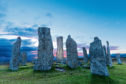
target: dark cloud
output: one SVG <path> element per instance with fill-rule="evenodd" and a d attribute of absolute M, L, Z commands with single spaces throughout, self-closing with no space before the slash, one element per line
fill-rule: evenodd
<path fill-rule="evenodd" d="M 21 27 L 23 28 L 19 27 L 7 27 L 3 29 L 5 30 L 4 31 L 8 32 L 8 35 L 14 35 L 21 36 L 30 37 L 37 36 L 37 27 L 36 29 L 31 27 Z"/>
<path fill-rule="evenodd" d="M 25 40 L 22 40 L 22 46 L 28 46 L 34 44 L 34 42 L 33 42 L 29 39 Z"/>
<path fill-rule="evenodd" d="M 5 46 L 10 47 L 11 46 L 11 42 L 9 40 L 5 39 L 0 39 L 0 46 Z"/>
<path fill-rule="evenodd" d="M 11 53 L 12 45 L 10 41 L 5 39 L 0 39 L 0 57 L 10 57 L 11 55 Z"/>
<path fill-rule="evenodd" d="M 35 43 L 30 40 L 32 39 L 25 39 L 24 41 L 23 39 L 21 44 L 24 48 L 25 47 L 31 46 Z M 17 39 L 10 39 L 9 41 L 13 44 L 16 40 Z"/>
<path fill-rule="evenodd" d="M 12 40 L 4 39 L 0 39 L 0 63 L 3 62 L 9 62 L 10 58 L 12 55 L 12 51 L 13 43 L 17 40 L 15 39 L 10 39 Z M 22 40 L 22 43 L 21 52 L 25 52 L 23 51 L 27 52 L 28 56 L 28 61 L 31 61 L 32 59 L 35 55 L 30 52 L 38 50 L 37 49 L 37 47 L 29 47 L 27 46 L 32 44 L 33 43 L 29 40 Z"/>
<path fill-rule="evenodd" d="M 15 39 L 9 40 L 7 39 L 0 39 L 0 56 L 10 56 L 12 49 L 13 43 L 17 40 Z M 21 51 L 27 51 L 25 52 L 34 51 L 38 48 L 34 47 L 27 47 L 33 43 L 29 40 L 22 40 L 22 44 Z"/>
<path fill-rule="evenodd" d="M 20 36 L 29 37 L 33 37 L 37 38 L 38 34 L 38 27 L 44 27 L 49 25 L 43 24 L 40 25 L 38 24 L 31 25 L 25 24 L 21 26 L 15 26 L 15 24 L 11 22 L 5 22 L 6 26 L 3 28 L 3 32 L 8 32 L 5 34 L 0 34 L 1 35 L 13 35 Z M 31 27 L 28 27 L 29 26 Z"/>
<path fill-rule="evenodd" d="M 21 51 L 29 52 L 32 51 L 36 51 L 37 49 L 37 47 L 23 47 L 22 46 Z"/>

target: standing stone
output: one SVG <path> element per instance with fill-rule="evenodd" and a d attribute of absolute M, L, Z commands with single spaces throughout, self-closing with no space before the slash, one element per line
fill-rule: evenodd
<path fill-rule="evenodd" d="M 26 66 L 27 60 L 27 53 L 26 52 L 22 52 L 21 55 L 21 64 L 22 66 Z"/>
<path fill-rule="evenodd" d="M 116 59 L 117 59 L 117 63 L 120 64 L 122 64 L 122 62 L 120 58 L 120 54 L 117 54 Z"/>
<path fill-rule="evenodd" d="M 112 58 L 110 52 L 109 42 L 107 40 L 106 44 L 107 42 L 107 56 L 106 54 L 107 58 L 106 61 L 108 66 L 111 67 L 112 67 Z"/>
<path fill-rule="evenodd" d="M 54 58 L 53 53 L 53 45 L 51 36 L 50 32 L 50 28 L 44 27 L 40 27 L 39 29 L 38 27 L 38 32 L 39 40 L 38 38 L 39 43 L 38 48 L 38 58 L 36 64 L 35 62 L 34 70 L 38 70 L 43 71 L 50 70 L 52 66 L 53 62 L 53 56 Z"/>
<path fill-rule="evenodd" d="M 106 62 L 107 58 L 107 55 L 106 46 L 103 46 L 104 53 L 105 57 L 106 64 L 107 66 L 107 60 Z"/>
<path fill-rule="evenodd" d="M 69 35 L 66 41 L 66 45 L 67 57 L 67 63 L 68 67 L 73 68 L 77 68 L 78 66 L 78 59 L 77 46 L 76 42 L 72 39 L 70 35 Z"/>
<path fill-rule="evenodd" d="M 101 40 L 97 37 L 95 37 L 94 40 L 95 41 L 90 44 L 90 51 L 89 49 L 90 57 L 90 69 L 92 74 L 95 74 L 103 76 L 109 76 L 108 69 L 107 68 L 105 59 L 107 59 L 105 57 L 104 50 L 102 46 Z"/>
<path fill-rule="evenodd" d="M 88 62 L 88 56 L 87 51 L 85 47 L 83 47 L 83 51 L 84 57 L 84 63 L 87 64 Z"/>
<path fill-rule="evenodd" d="M 17 70 L 18 70 L 19 62 L 20 56 L 20 52 L 21 42 L 21 38 L 19 36 L 13 46 L 12 52 L 12 56 L 10 60 L 10 68 L 9 66 L 10 70 L 14 70 L 12 71 Z"/>
<path fill-rule="evenodd" d="M 57 62 L 62 63 L 63 63 L 64 59 L 64 55 L 63 46 L 63 37 L 61 36 L 59 37 L 57 37 L 57 49 L 56 58 Z"/>

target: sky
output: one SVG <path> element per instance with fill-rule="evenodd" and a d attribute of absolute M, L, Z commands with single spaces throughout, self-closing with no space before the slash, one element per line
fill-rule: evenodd
<path fill-rule="evenodd" d="M 24 51 L 26 47 L 33 53 L 34 48 L 36 48 L 38 44 L 38 38 L 37 31 L 38 27 L 42 27 L 45 26 L 50 28 L 54 46 L 54 49 L 56 49 L 56 37 L 59 36 L 63 36 L 64 38 L 64 49 L 65 47 L 65 42 L 68 35 L 70 34 L 75 41 L 76 41 L 78 45 L 78 49 L 81 53 L 82 50 L 81 47 L 85 47 L 88 49 L 89 46 L 95 36 L 99 37 L 102 41 L 102 45 L 106 45 L 106 41 L 109 41 L 111 50 L 111 53 L 126 53 L 126 33 L 125 35 L 126 29 L 126 4 L 125 6 L 126 2 L 125 0 L 0 0 L 0 43 L 1 50 L 13 44 L 18 36 L 21 36 L 22 40 L 23 40 L 22 45 L 22 47 L 25 47 Z"/>

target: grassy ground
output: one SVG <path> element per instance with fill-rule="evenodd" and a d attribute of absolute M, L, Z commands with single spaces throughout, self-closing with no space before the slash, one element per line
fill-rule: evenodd
<path fill-rule="evenodd" d="M 20 67 L 19 71 L 11 72 L 13 71 L 8 70 L 8 66 L 3 65 L 5 66 L 0 65 L 0 84 L 126 84 L 126 64 L 120 65 L 114 64 L 114 67 L 113 68 L 109 68 L 110 76 L 111 77 L 104 77 L 93 75 L 90 74 L 90 70 L 88 69 L 79 68 L 77 69 L 71 70 L 66 67 L 67 66 L 61 66 L 63 67 L 67 70 L 64 72 L 55 71 L 53 68 L 52 70 L 45 72 L 37 72 L 33 71 L 32 66 L 31 64 L 28 64 L 28 66 Z"/>

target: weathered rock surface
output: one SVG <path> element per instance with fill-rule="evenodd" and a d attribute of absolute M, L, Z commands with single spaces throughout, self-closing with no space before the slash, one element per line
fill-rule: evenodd
<path fill-rule="evenodd" d="M 21 55 L 21 64 L 22 66 L 26 66 L 27 60 L 27 53 L 26 52 L 22 52 Z"/>
<path fill-rule="evenodd" d="M 63 37 L 61 36 L 59 37 L 57 37 L 57 49 L 56 58 L 57 62 L 62 63 L 64 62 L 64 57 L 63 44 Z"/>
<path fill-rule="evenodd" d="M 77 68 L 78 66 L 78 59 L 77 46 L 76 42 L 72 39 L 70 35 L 69 35 L 66 41 L 66 45 L 67 57 L 67 63 L 68 67 L 73 68 Z"/>
<path fill-rule="evenodd" d="M 105 57 L 106 64 L 107 66 L 107 60 L 106 62 L 107 58 L 107 55 L 106 46 L 103 46 L 104 53 Z"/>
<path fill-rule="evenodd" d="M 106 44 L 107 42 L 107 57 L 106 62 L 109 67 L 112 67 L 112 58 L 110 52 L 109 42 L 107 40 Z"/>
<path fill-rule="evenodd" d="M 53 56 L 54 58 L 53 53 L 53 45 L 51 36 L 50 32 L 50 28 L 45 27 L 42 27 L 38 28 L 38 35 L 39 37 L 38 41 L 39 39 L 38 53 L 38 58 L 36 64 L 35 62 L 34 70 L 39 70 L 43 71 L 50 70 L 52 66 L 53 62 Z"/>
<path fill-rule="evenodd" d="M 105 57 L 104 50 L 102 46 L 101 40 L 97 37 L 94 38 L 94 43 L 93 41 L 90 45 L 89 54 L 90 52 L 90 69 L 92 74 L 94 74 L 104 76 L 109 76 L 108 69 L 107 68 L 105 59 L 107 59 Z"/>
<path fill-rule="evenodd" d="M 88 56 L 87 51 L 85 47 L 83 47 L 83 51 L 84 57 L 84 63 L 87 64 L 88 62 Z"/>
<path fill-rule="evenodd" d="M 10 68 L 9 66 L 10 70 L 14 70 L 12 71 L 17 70 L 18 70 L 19 62 L 20 56 L 20 52 L 21 42 L 21 38 L 19 36 L 13 46 L 12 52 L 12 56 L 10 60 Z"/>
<path fill-rule="evenodd" d="M 116 59 L 117 59 L 117 63 L 120 64 L 122 64 L 122 62 L 120 58 L 120 54 L 117 54 Z"/>
<path fill-rule="evenodd" d="M 65 69 L 61 68 L 57 68 L 57 66 L 55 69 L 56 71 L 65 72 Z"/>

